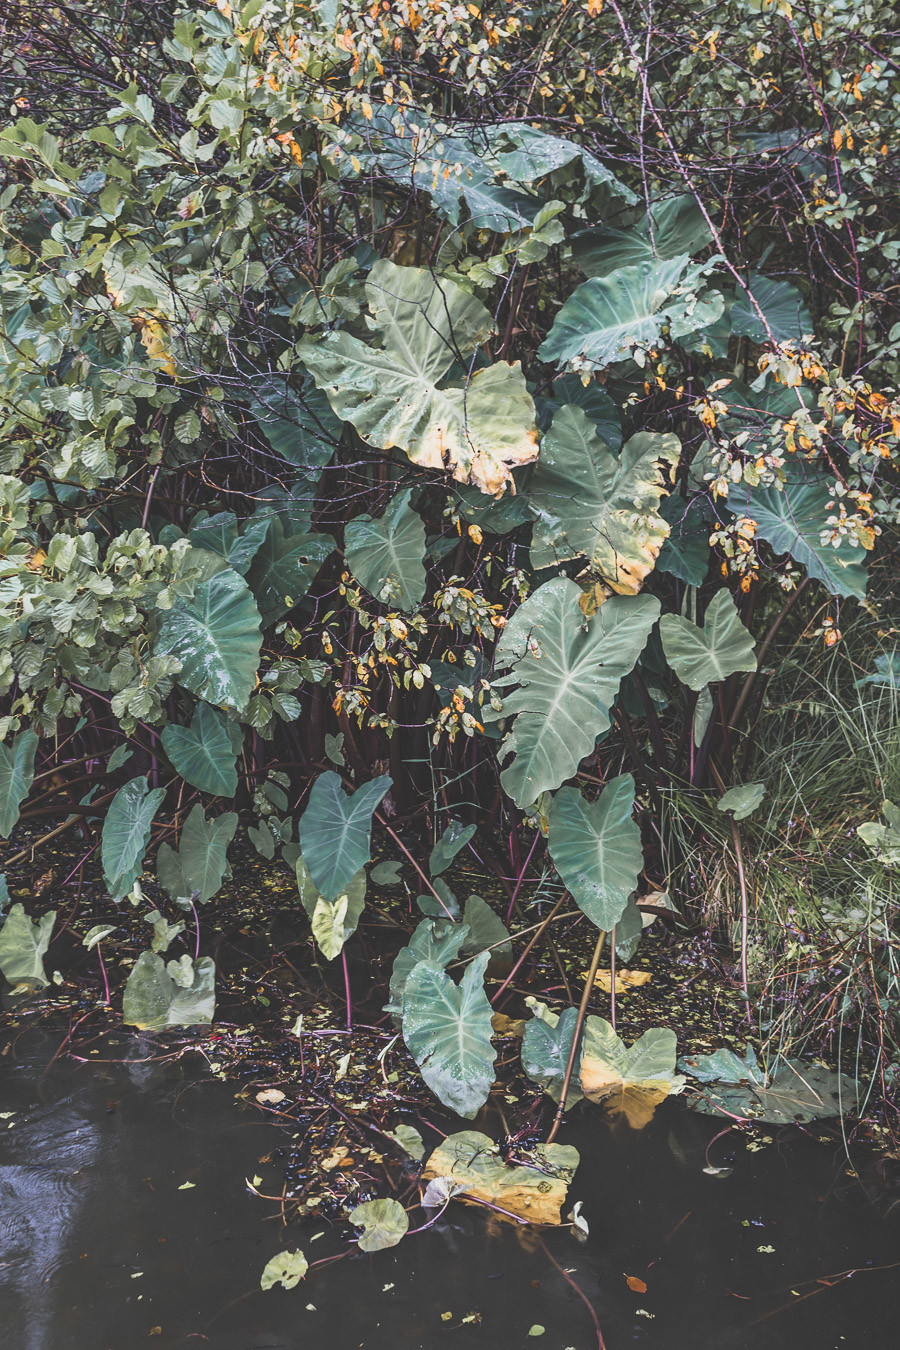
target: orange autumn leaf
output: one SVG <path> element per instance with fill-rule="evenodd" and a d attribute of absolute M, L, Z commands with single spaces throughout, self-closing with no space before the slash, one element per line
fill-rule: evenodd
<path fill-rule="evenodd" d="M 646 1282 L 638 1277 L 632 1276 L 626 1276 L 626 1282 L 630 1290 L 636 1293 L 647 1293 L 647 1286 Z"/>

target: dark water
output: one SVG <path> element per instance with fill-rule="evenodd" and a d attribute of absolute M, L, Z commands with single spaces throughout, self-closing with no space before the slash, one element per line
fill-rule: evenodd
<path fill-rule="evenodd" d="M 263 1190 L 280 1191 L 277 1162 L 264 1160 L 285 1141 L 280 1131 L 234 1103 L 234 1089 L 201 1076 L 193 1058 L 170 1066 L 138 1062 L 153 1049 L 134 1039 L 128 1065 L 58 1063 L 41 1077 L 51 1050 L 46 1041 L 21 1042 L 1 1060 L 0 1111 L 15 1113 L 0 1122 L 0 1340 L 3 1350 L 319 1350 L 419 1350 L 459 1346 L 471 1350 L 593 1350 L 598 1340 L 583 1304 L 530 1235 L 491 1226 L 483 1212 L 454 1204 L 437 1227 L 377 1256 L 354 1255 L 312 1273 L 294 1291 L 259 1291 L 259 1275 L 270 1255 L 301 1245 L 311 1262 L 344 1249 L 343 1235 L 321 1221 L 283 1232 L 276 1207 L 251 1196 L 243 1178 L 260 1175 Z M 706 1145 L 723 1126 L 669 1102 L 645 1131 L 613 1130 L 596 1109 L 577 1114 L 560 1137 L 581 1148 L 583 1161 L 570 1194 L 583 1202 L 592 1233 L 584 1246 L 562 1231 L 545 1238 L 548 1250 L 594 1304 L 608 1350 L 634 1346 L 662 1349 L 887 1350 L 900 1344 L 900 1269 L 878 1269 L 900 1261 L 900 1213 L 878 1167 L 858 1161 L 859 1178 L 850 1177 L 840 1146 L 786 1132 L 755 1153 L 733 1134 L 712 1144 L 710 1161 L 734 1166 L 728 1178 L 704 1175 Z M 631 1292 L 626 1275 L 644 1280 L 647 1292 Z"/>

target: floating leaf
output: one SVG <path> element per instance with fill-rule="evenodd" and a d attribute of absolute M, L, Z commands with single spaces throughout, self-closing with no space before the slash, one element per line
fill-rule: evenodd
<path fill-rule="evenodd" d="M 708 606 L 702 628 L 678 614 L 664 614 L 660 620 L 660 633 L 666 657 L 681 682 L 694 691 L 700 691 L 707 685 L 724 679 L 736 672 L 753 672 L 757 667 L 753 638 L 743 624 L 730 592 L 723 588 L 718 591 Z"/>
<path fill-rule="evenodd" d="M 410 507 L 411 489 L 405 489 L 394 496 L 381 517 L 363 515 L 350 520 L 345 527 L 344 555 L 353 575 L 378 601 L 408 613 L 421 602 L 425 592 L 426 574 L 423 562 L 426 542 L 425 528 L 420 516 Z"/>
<path fill-rule="evenodd" d="M 477 826 L 473 824 L 464 825 L 453 817 L 432 850 L 429 860 L 429 870 L 432 877 L 438 876 L 449 867 L 454 858 L 475 834 Z"/>
<path fill-rule="evenodd" d="M 458 986 L 437 962 L 425 960 L 414 966 L 407 979 L 403 994 L 402 1025 L 404 1039 L 427 1084 L 444 1105 L 464 1116 L 473 1118 L 487 1099 L 494 1080 L 495 1051 L 491 1041 L 491 1007 L 484 991 L 484 973 L 489 960 L 489 953 L 482 953 L 471 961 Z"/>
<path fill-rule="evenodd" d="M 236 793 L 238 780 L 235 761 L 243 739 L 241 728 L 224 717 L 222 713 L 203 702 L 198 702 L 188 727 L 169 722 L 163 729 L 161 735 L 163 747 L 176 771 L 192 786 L 204 792 L 231 798 Z"/>
<path fill-rule="evenodd" d="M 383 775 L 371 780 L 349 795 L 345 794 L 338 773 L 328 770 L 319 775 L 311 790 L 308 803 L 299 823 L 299 840 L 306 867 L 314 884 L 326 900 L 333 900 L 347 889 L 357 872 L 369 861 L 373 813 L 391 786 L 391 777 Z"/>
<path fill-rule="evenodd" d="M 761 781 L 734 787 L 726 791 L 718 800 L 716 804 L 718 810 L 723 813 L 731 811 L 736 821 L 742 820 L 756 810 L 763 800 L 765 793 L 765 786 Z"/>
<path fill-rule="evenodd" d="M 417 1161 L 421 1161 L 424 1156 L 424 1143 L 420 1132 L 414 1127 L 401 1123 L 393 1130 L 388 1132 L 389 1137 L 395 1140 L 403 1150 Z"/>
<path fill-rule="evenodd" d="M 680 440 L 672 434 L 643 433 L 630 437 L 618 459 L 606 446 L 581 408 L 568 403 L 558 411 L 542 441 L 540 458 L 529 483 L 528 501 L 536 516 L 531 551 L 532 566 L 539 570 L 581 555 L 589 559 L 607 584 L 617 593 L 636 594 L 652 569 L 670 528 L 658 510 L 667 488 L 659 461 L 676 466 L 681 452 Z"/>
<path fill-rule="evenodd" d="M 307 1273 L 308 1263 L 301 1249 L 292 1252 L 285 1250 L 272 1257 L 267 1263 L 261 1275 L 260 1285 L 263 1290 L 268 1290 L 278 1283 L 286 1290 L 294 1288 Z"/>
<path fill-rule="evenodd" d="M 238 822 L 237 813 L 228 812 L 208 821 L 199 802 L 191 810 L 182 829 L 178 852 L 165 843 L 161 845 L 157 857 L 157 868 L 159 880 L 173 900 L 188 900 L 196 896 L 199 903 L 205 903 L 218 893 L 227 869 L 227 849 L 235 834 Z"/>
<path fill-rule="evenodd" d="M 535 1224 L 560 1225 L 561 1208 L 580 1159 L 576 1148 L 559 1144 L 538 1145 L 528 1152 L 528 1165 L 506 1164 L 493 1140 L 479 1131 L 467 1130 L 449 1136 L 435 1149 L 429 1158 L 423 1173 L 424 1179 L 444 1177 L 465 1188 L 459 1192 L 459 1199 L 490 1204 Z"/>
<path fill-rule="evenodd" d="M 162 619 L 156 645 L 159 652 L 178 658 L 181 662 L 179 681 L 199 698 L 211 703 L 243 711 L 255 686 L 261 645 L 260 614 L 245 580 L 231 568 L 226 568 L 197 586 L 191 600 L 179 599 Z"/>
<path fill-rule="evenodd" d="M 116 926 L 107 924 L 94 925 L 87 933 L 82 940 L 82 944 L 89 950 L 91 950 L 112 933 L 116 930 Z"/>
<path fill-rule="evenodd" d="M 500 749 L 501 759 L 514 758 L 501 774 L 502 785 L 519 806 L 527 806 L 574 774 L 581 759 L 592 751 L 597 736 L 609 728 L 611 707 L 623 676 L 631 671 L 659 614 L 659 602 L 654 596 L 613 596 L 587 621 L 580 607 L 582 589 L 568 577 L 557 577 L 543 584 L 521 605 L 503 631 L 495 655 L 496 676 L 492 682 L 504 701 L 501 714 L 485 711 L 485 718 L 516 718 Z M 517 685 L 510 694 L 501 691 Z"/>
<path fill-rule="evenodd" d="M 611 1114 L 624 1116 L 635 1129 L 647 1124 L 659 1102 L 672 1092 L 680 1092 L 685 1080 L 675 1073 L 677 1043 L 674 1031 L 666 1028 L 651 1028 L 629 1047 L 619 1038 L 609 1022 L 593 1015 L 586 1018 L 581 1074 L 581 1088 L 590 1100 L 603 1103 Z"/>
<path fill-rule="evenodd" d="M 0 741 L 0 838 L 8 838 L 19 818 L 21 804 L 27 796 L 33 782 L 35 753 L 38 743 L 38 735 L 28 728 L 17 735 L 10 745 Z"/>
<path fill-rule="evenodd" d="M 709 1056 L 689 1057 L 682 1062 L 686 1071 L 704 1083 L 703 1095 L 691 1097 L 690 1104 L 698 1111 L 778 1124 L 804 1123 L 821 1118 L 835 1117 L 856 1110 L 858 1102 L 857 1086 L 852 1078 L 813 1064 L 807 1064 L 795 1059 L 780 1058 L 776 1062 L 774 1073 L 768 1076 L 756 1062 L 752 1051 L 747 1049 L 743 1060 L 727 1050 L 720 1050 Z"/>
<path fill-rule="evenodd" d="M 534 1015 L 525 1025 L 521 1055 L 523 1068 L 527 1076 L 544 1088 L 554 1101 L 559 1102 L 577 1020 L 577 1009 L 571 1006 L 558 1015 L 550 1011 L 547 1006 L 531 996 L 526 996 L 526 1003 Z M 575 1059 L 566 1102 L 566 1111 L 583 1098 L 579 1088 L 583 1035 Z"/>
<path fill-rule="evenodd" d="M 381 259 L 372 268 L 365 287 L 374 331 L 382 345 L 369 345 L 344 330 L 301 340 L 298 350 L 320 388 L 324 388 L 337 415 L 353 424 L 364 440 L 384 450 L 398 445 L 420 467 L 452 471 L 457 481 L 476 483 L 485 493 L 499 494 L 510 480 L 510 468 L 537 458 L 537 433 L 534 424 L 534 406 L 518 363 L 498 362 L 478 370 L 462 384 L 444 383 L 454 363 L 469 356 L 490 335 L 493 325 L 489 312 L 477 299 L 452 282 L 441 280 L 425 269 L 399 266 Z"/>
<path fill-rule="evenodd" d="M 616 969 L 615 980 L 615 991 L 617 995 L 624 995 L 649 983 L 652 977 L 649 971 L 631 971 L 626 968 Z M 612 979 L 610 970 L 596 972 L 593 988 L 609 994 L 612 988 Z M 588 972 L 584 971 L 582 976 L 585 980 Z"/>
<path fill-rule="evenodd" d="M 110 804 L 103 822 L 101 852 L 104 876 L 111 895 L 117 900 L 127 893 L 141 874 L 144 856 L 149 840 L 154 816 L 165 795 L 165 788 L 149 790 L 147 776 L 138 776 L 128 782 L 118 791 Z"/>
<path fill-rule="evenodd" d="M 313 935 L 322 954 L 329 960 L 333 960 L 340 954 L 347 939 L 355 932 L 365 906 L 366 882 L 365 870 L 361 868 L 351 880 L 346 889 L 332 901 L 325 900 L 314 885 L 302 856 L 296 860 L 295 867 L 301 902 L 311 921 Z"/>
<path fill-rule="evenodd" d="M 402 879 L 402 864 L 398 862 L 383 862 L 374 866 L 369 873 L 371 881 L 380 886 L 389 886 L 399 884 Z"/>
<path fill-rule="evenodd" d="M 577 904 L 597 928 L 608 932 L 621 918 L 643 867 L 643 855 L 639 830 L 632 818 L 635 790 L 634 779 L 629 773 L 609 781 L 595 802 L 588 802 L 577 788 L 563 786 L 555 795 L 550 814 L 549 847 L 553 863 Z"/>
<path fill-rule="evenodd" d="M 126 1025 L 132 1025 L 144 1030 L 160 1030 L 175 1026 L 193 1026 L 212 1022 L 215 1008 L 215 964 L 209 956 L 193 960 L 185 955 L 178 961 L 170 960 L 166 966 L 161 957 L 145 950 L 131 970 L 126 984 L 123 1001 L 123 1019 Z"/>
<path fill-rule="evenodd" d="M 873 821 L 864 823 L 857 827 L 857 833 L 869 847 L 875 851 L 879 860 L 888 867 L 900 863 L 900 808 L 886 799 L 881 807 L 887 823 L 883 825 Z"/>
<path fill-rule="evenodd" d="M 0 931 L 0 969 L 9 983 L 15 987 L 25 985 L 42 988 L 50 983 L 44 972 L 43 958 L 48 949 L 56 917 L 56 911 L 49 911 L 36 922 L 32 922 L 21 903 L 13 904 Z"/>
<path fill-rule="evenodd" d="M 406 1212 L 399 1202 L 390 1198 L 369 1200 L 357 1206 L 348 1215 L 351 1224 L 364 1230 L 358 1240 L 358 1247 L 365 1252 L 375 1252 L 395 1246 L 402 1240 L 408 1230 L 409 1222 Z"/>

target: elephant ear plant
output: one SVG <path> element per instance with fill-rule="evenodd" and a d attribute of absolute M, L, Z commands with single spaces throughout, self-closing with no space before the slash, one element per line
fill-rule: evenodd
<path fill-rule="evenodd" d="M 833 14 L 814 63 L 862 71 L 851 95 L 830 81 L 810 132 L 807 62 L 785 7 L 723 9 L 721 42 L 760 61 L 730 60 L 724 112 L 706 38 L 673 62 L 656 29 L 636 35 L 617 5 L 403 8 L 258 3 L 114 9 L 97 0 L 103 81 L 84 26 L 65 11 L 16 7 L 9 43 L 29 55 L 0 144 L 0 828 L 13 902 L 0 932 L 0 965 L 9 983 L 43 989 L 54 918 L 20 902 L 20 865 L 67 832 L 115 908 L 114 933 L 88 924 L 101 964 L 132 926 L 143 935 L 123 987 L 125 1024 L 149 1031 L 209 1023 L 216 1014 L 216 968 L 203 943 L 235 864 L 286 877 L 325 998 L 339 957 L 348 1025 L 354 960 L 372 985 L 352 995 L 388 1012 L 426 1087 L 451 1111 L 474 1121 L 502 1072 L 493 1017 L 507 998 L 529 996 L 520 1063 L 557 1106 L 550 1138 L 580 1096 L 636 1119 L 683 1086 L 671 1033 L 653 1027 L 629 1045 L 616 1032 L 613 970 L 608 1023 L 589 1008 L 599 963 L 634 953 L 659 892 L 695 921 L 703 870 L 681 866 L 710 847 L 739 888 L 740 916 L 718 916 L 752 1013 L 753 832 L 780 824 L 770 765 L 754 759 L 759 718 L 775 671 L 790 671 L 797 709 L 820 695 L 804 664 L 811 633 L 834 646 L 890 560 L 900 411 L 893 302 L 897 210 L 887 153 L 898 116 L 882 86 L 890 66 Z M 550 944 L 557 915 L 576 917 L 594 950 L 582 997 L 566 1008 L 522 981 Z M 897 810 L 886 802 L 885 819 L 859 828 L 873 867 L 896 862 Z M 403 1225 L 391 1208 L 355 1211 L 363 1251 L 389 1245 Z M 291 1285 L 306 1273 L 303 1253 L 282 1253 L 264 1279 Z M 753 1081 L 764 1112 L 786 1082 L 783 1063 Z M 680 804 L 699 822 L 688 839 L 672 825 Z M 731 1065 L 713 1099 L 738 1101 Z M 671 21 L 690 29 L 694 13 L 676 4 Z"/>

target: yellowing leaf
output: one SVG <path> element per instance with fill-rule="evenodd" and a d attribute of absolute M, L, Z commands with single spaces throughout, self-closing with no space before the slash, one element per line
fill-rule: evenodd
<path fill-rule="evenodd" d="M 616 995 L 627 993 L 650 982 L 651 974 L 646 971 L 631 971 L 625 968 L 616 971 L 615 986 Z M 596 973 L 593 988 L 609 993 L 611 988 L 611 975 L 609 970 L 601 970 Z M 586 979 L 589 972 L 585 971 L 581 973 L 581 979 Z"/>

